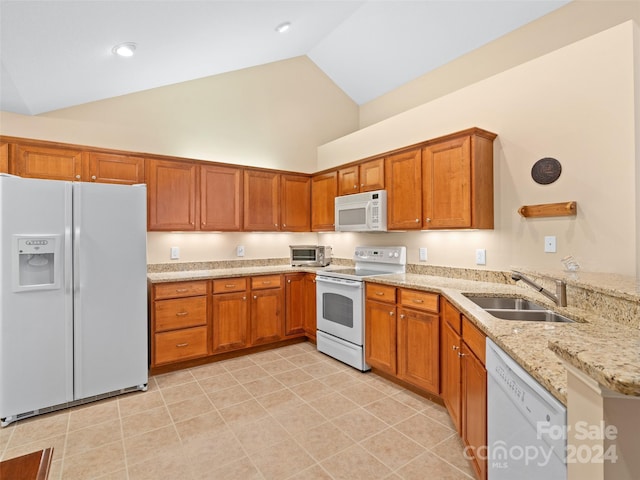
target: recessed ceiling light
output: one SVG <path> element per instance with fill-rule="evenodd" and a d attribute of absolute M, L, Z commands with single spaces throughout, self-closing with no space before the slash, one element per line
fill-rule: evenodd
<path fill-rule="evenodd" d="M 112 53 L 119 56 L 126 57 L 130 57 L 134 55 L 136 48 L 136 44 L 132 42 L 125 42 L 127 43 L 118 44 L 112 48 Z"/>
<path fill-rule="evenodd" d="M 286 21 L 277 26 L 275 29 L 278 33 L 284 33 L 289 30 L 291 26 L 291 22 L 287 21 Z"/>

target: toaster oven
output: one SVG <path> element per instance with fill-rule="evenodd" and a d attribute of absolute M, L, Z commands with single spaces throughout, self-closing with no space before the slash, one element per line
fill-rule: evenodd
<path fill-rule="evenodd" d="M 292 266 L 317 266 L 321 267 L 331 264 L 332 247 L 328 246 L 312 245 L 290 245 L 290 260 Z"/>

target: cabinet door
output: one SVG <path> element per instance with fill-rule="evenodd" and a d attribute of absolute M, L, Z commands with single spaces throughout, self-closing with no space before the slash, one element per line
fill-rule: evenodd
<path fill-rule="evenodd" d="M 462 228 L 471 226 L 471 171 L 470 136 L 460 138 L 428 146 L 423 149 L 423 194 L 424 228 Z"/>
<path fill-rule="evenodd" d="M 239 168 L 201 165 L 200 170 L 200 230 L 226 231 L 240 231 L 242 227 L 243 170 Z"/>
<path fill-rule="evenodd" d="M 283 320 L 282 316 L 283 302 L 283 296 L 281 288 L 252 291 L 251 315 L 251 344 L 254 345 L 274 342 L 280 340 L 283 334 Z"/>
<path fill-rule="evenodd" d="M 303 317 L 304 321 L 304 329 L 307 336 L 315 341 L 316 336 L 317 324 L 316 286 L 316 281 L 315 279 L 316 275 L 312 273 L 306 273 L 304 279 L 304 290 L 305 300 Z"/>
<path fill-rule="evenodd" d="M 398 312 L 397 352 L 398 360 L 398 377 L 412 384 L 435 394 L 439 394 L 439 317 L 436 315 L 399 307 Z"/>
<path fill-rule="evenodd" d="M 242 292 L 218 294 L 213 295 L 212 307 L 212 324 L 213 352 L 216 353 L 243 348 L 248 346 L 249 331 L 249 324 L 247 292 Z"/>
<path fill-rule="evenodd" d="M 365 315 L 366 319 L 365 338 L 365 357 L 368 364 L 373 367 L 394 375 L 396 374 L 396 307 L 393 305 L 370 301 L 366 301 Z"/>
<path fill-rule="evenodd" d="M 310 231 L 311 195 L 311 182 L 310 177 L 298 175 L 281 175 L 281 199 L 280 203 L 281 209 L 280 214 L 281 230 L 286 231 L 295 231 L 306 232 Z"/>
<path fill-rule="evenodd" d="M 312 210 L 311 217 L 312 231 L 335 231 L 335 200 L 338 190 L 338 179 L 337 171 L 313 176 L 311 185 L 312 195 L 312 200 L 311 204 Z"/>
<path fill-rule="evenodd" d="M 460 356 L 461 342 L 459 334 L 455 332 L 447 322 L 443 321 L 442 325 L 441 348 L 441 367 L 440 376 L 442 380 L 441 389 L 441 396 L 459 435 L 462 433 L 461 424 L 462 419 L 461 416 L 462 400 L 461 393 L 461 375 Z"/>
<path fill-rule="evenodd" d="M 149 230 L 196 230 L 196 207 L 197 164 L 188 162 L 170 161 L 152 159 L 147 162 L 148 168 L 147 172 L 148 196 L 148 217 Z"/>
<path fill-rule="evenodd" d="M 87 174 L 82 176 L 87 180 L 95 182 L 131 185 L 145 182 L 145 158 L 116 154 L 98 153 L 92 152 L 88 154 L 88 166 L 89 170 Z"/>
<path fill-rule="evenodd" d="M 421 218 L 422 205 L 421 186 L 421 155 L 420 148 L 387 157 L 385 161 L 385 182 L 388 198 L 387 219 L 388 229 L 399 229 L 403 230 L 420 229 L 422 225 Z"/>
<path fill-rule="evenodd" d="M 17 145 L 13 145 L 12 151 L 13 173 L 22 177 L 31 178 L 37 178 L 57 180 L 78 181 L 82 179 L 82 152 L 77 150 L 58 148 Z"/>
<path fill-rule="evenodd" d="M 245 170 L 244 175 L 244 229 L 250 231 L 275 231 L 279 230 L 279 174 L 263 171 Z"/>
<path fill-rule="evenodd" d="M 375 190 L 384 189 L 385 185 L 384 168 L 384 159 L 380 158 L 363 163 L 359 166 L 360 192 L 363 192 Z"/>
<path fill-rule="evenodd" d="M 304 333 L 305 297 L 305 273 L 297 273 L 295 274 L 289 274 L 285 275 L 285 335 L 292 335 Z"/>
<path fill-rule="evenodd" d="M 338 196 L 346 195 L 360 192 L 360 181 L 359 174 L 360 170 L 358 165 L 348 167 L 338 170 Z"/>
<path fill-rule="evenodd" d="M 9 173 L 9 147 L 8 143 L 0 142 L 0 173 Z"/>
<path fill-rule="evenodd" d="M 462 433 L 462 438 L 465 444 L 473 448 L 469 449 L 471 453 L 485 451 L 482 447 L 487 446 L 487 411 L 486 407 L 487 399 L 487 371 L 482 363 L 463 342 L 462 347 Z M 487 462 L 484 456 L 474 456 L 472 463 L 478 479 L 487 479 Z"/>

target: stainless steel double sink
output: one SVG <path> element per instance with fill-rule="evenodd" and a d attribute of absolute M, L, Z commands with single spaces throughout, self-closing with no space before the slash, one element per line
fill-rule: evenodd
<path fill-rule="evenodd" d="M 544 306 L 523 298 L 511 297 L 495 297 L 471 295 L 463 295 L 490 314 L 498 318 L 506 320 L 531 321 L 540 322 L 573 322 L 575 321 L 550 310 Z"/>

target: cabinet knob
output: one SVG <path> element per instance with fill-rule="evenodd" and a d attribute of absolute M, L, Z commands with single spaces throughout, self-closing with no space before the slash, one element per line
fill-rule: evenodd
<path fill-rule="evenodd" d="M 273 225 L 276 227 L 278 227 L 278 224 L 276 223 Z"/>
<path fill-rule="evenodd" d="M 283 227 L 285 228 L 288 226 L 285 224 L 283 224 Z"/>
<path fill-rule="evenodd" d="M 287 283 L 289 283 L 290 285 L 291 281 L 290 278 L 289 280 L 288 278 Z"/>
<path fill-rule="evenodd" d="M 456 345 L 453 345 L 452 347 L 452 351 L 453 349 L 454 351 L 459 349 L 460 348 Z"/>
<path fill-rule="evenodd" d="M 243 296 L 242 299 L 244 301 L 246 301 L 247 297 L 245 296 Z"/>
<path fill-rule="evenodd" d="M 354 184 L 353 188 L 356 189 L 358 188 L 357 184 Z"/>
<path fill-rule="evenodd" d="M 257 299 L 257 295 L 255 295 L 254 294 L 253 299 Z"/>
<path fill-rule="evenodd" d="M 415 223 L 419 223 L 420 220 L 417 218 L 415 219 Z"/>
<path fill-rule="evenodd" d="M 363 184 L 362 182 L 361 187 L 364 187 L 364 183 Z"/>
<path fill-rule="evenodd" d="M 461 358 L 466 356 L 466 354 L 459 352 L 458 351 L 458 356 Z"/>
<path fill-rule="evenodd" d="M 404 319 L 405 317 L 404 313 L 403 315 L 402 313 L 400 316 L 401 319 Z"/>
<path fill-rule="evenodd" d="M 427 223 L 430 223 L 431 222 L 431 218 L 427 217 L 426 220 Z"/>
<path fill-rule="evenodd" d="M 94 181 L 98 178 L 94 175 L 92 175 L 91 179 Z"/>
<path fill-rule="evenodd" d="M 394 316 L 394 312 L 392 311 L 390 311 L 389 314 L 390 316 Z"/>
<path fill-rule="evenodd" d="M 81 178 L 81 177 L 79 174 L 74 177 L 78 180 L 82 179 Z"/>

